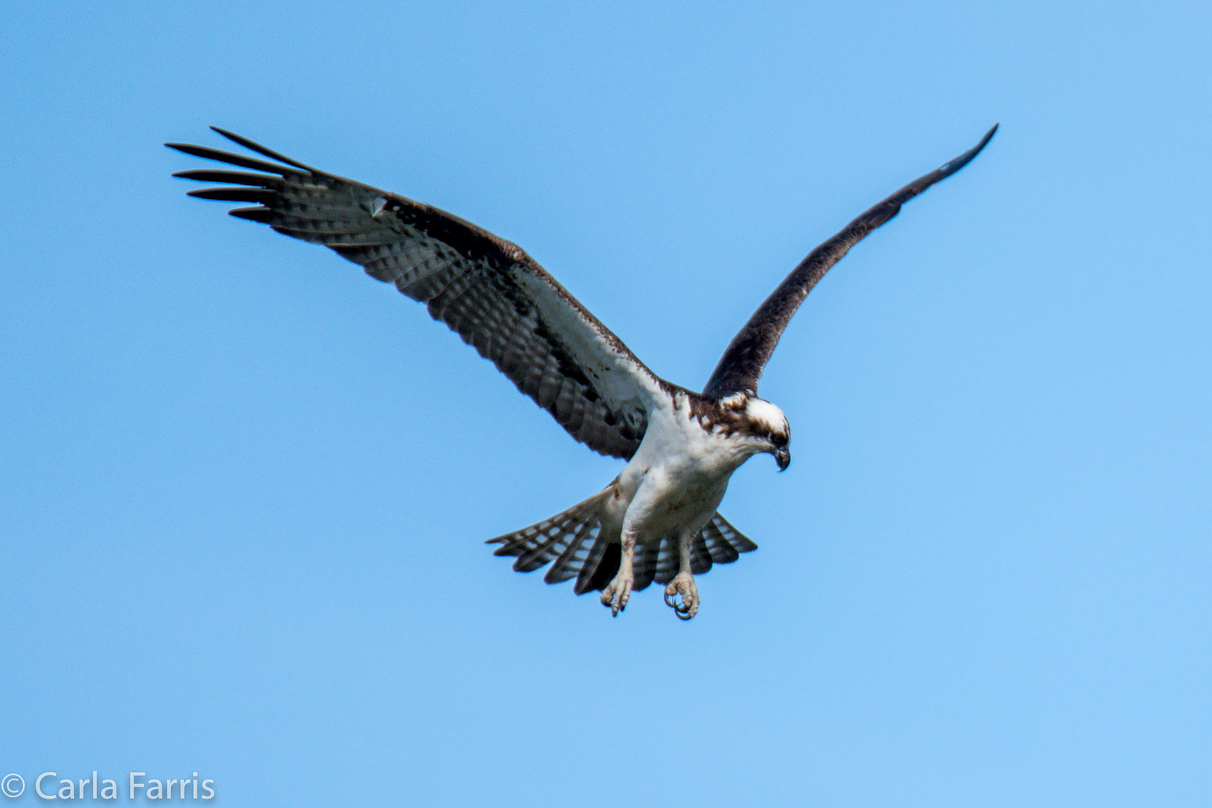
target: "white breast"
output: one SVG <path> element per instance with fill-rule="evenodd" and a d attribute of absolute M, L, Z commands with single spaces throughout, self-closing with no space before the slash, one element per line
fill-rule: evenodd
<path fill-rule="evenodd" d="M 711 518 L 723 498 L 731 475 L 754 451 L 741 437 L 708 431 L 691 414 L 688 406 L 671 406 L 650 413 L 648 427 L 641 445 L 618 479 L 619 499 L 615 511 L 626 510 L 618 517 L 634 521 L 639 541 L 656 542 L 668 535 L 682 531 L 696 531 Z"/>

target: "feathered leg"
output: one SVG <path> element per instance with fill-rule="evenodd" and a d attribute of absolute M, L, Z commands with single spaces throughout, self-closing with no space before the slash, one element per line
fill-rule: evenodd
<path fill-rule="evenodd" d="M 602 592 L 601 597 L 602 604 L 610 608 L 613 616 L 617 616 L 626 606 L 634 584 L 634 570 L 633 563 L 636 541 L 634 532 L 624 529 L 621 544 L 621 558 L 618 572 L 610 583 Z"/>
<path fill-rule="evenodd" d="M 685 532 L 677 536 L 679 559 L 679 572 L 668 585 L 665 590 L 665 603 L 673 609 L 680 620 L 690 620 L 697 614 L 699 603 L 697 588 L 691 569 L 691 548 L 695 533 Z M 676 599 L 681 596 L 681 603 Z"/>

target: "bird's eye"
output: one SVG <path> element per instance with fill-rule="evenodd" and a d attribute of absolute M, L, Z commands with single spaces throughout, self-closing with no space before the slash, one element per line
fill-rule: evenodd
<path fill-rule="evenodd" d="M 771 438 L 771 442 L 777 447 L 781 447 L 787 444 L 788 439 L 786 435 L 780 434 L 772 434 Z"/>

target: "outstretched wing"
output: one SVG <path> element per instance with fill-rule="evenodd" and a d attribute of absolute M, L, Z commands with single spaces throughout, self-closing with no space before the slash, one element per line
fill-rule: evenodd
<path fill-rule="evenodd" d="M 704 390 L 704 396 L 723 397 L 740 392 L 756 394 L 759 379 L 785 328 L 807 295 L 824 274 L 860 240 L 896 215 L 903 204 L 936 183 L 961 169 L 983 149 L 998 129 L 996 124 L 972 149 L 902 188 L 855 219 L 840 232 L 818 247 L 797 266 L 756 311 L 726 349 Z"/>
<path fill-rule="evenodd" d="M 630 459 L 645 433 L 648 412 L 662 393 L 661 383 L 621 341 L 519 247 L 444 211 L 303 165 L 237 135 L 215 128 L 218 133 L 276 163 L 199 146 L 173 143 L 165 145 L 185 153 L 253 171 L 189 170 L 172 176 L 225 185 L 191 192 L 191 197 L 256 204 L 229 211 L 233 216 L 267 224 L 279 233 L 329 247 L 379 280 L 392 283 L 406 296 L 425 303 L 431 316 L 448 325 L 515 383 L 518 388 L 550 413 L 574 438 L 602 454 Z"/>

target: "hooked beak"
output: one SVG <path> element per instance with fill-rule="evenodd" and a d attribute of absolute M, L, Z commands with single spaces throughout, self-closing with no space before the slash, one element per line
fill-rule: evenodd
<path fill-rule="evenodd" d="M 785 446 L 778 449 L 773 453 L 780 472 L 785 471 L 790 464 L 791 458 L 788 447 Z"/>

